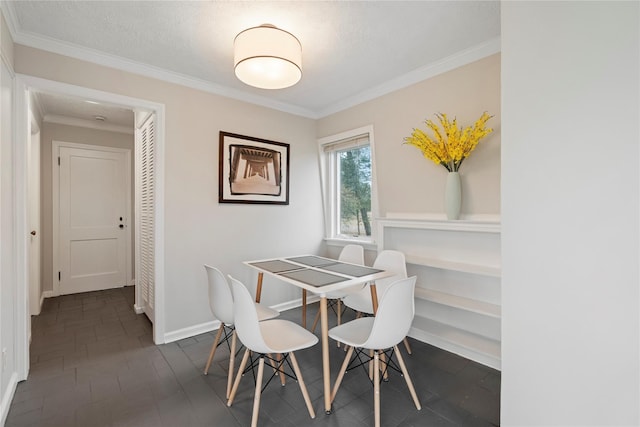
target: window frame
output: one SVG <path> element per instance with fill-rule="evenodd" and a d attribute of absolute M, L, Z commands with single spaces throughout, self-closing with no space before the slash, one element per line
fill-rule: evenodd
<path fill-rule="evenodd" d="M 321 178 L 325 232 L 325 240 L 332 245 L 339 245 L 357 242 L 364 245 L 367 249 L 375 247 L 377 229 L 378 207 L 375 153 L 373 126 L 369 125 L 318 139 L 318 144 Z M 371 157 L 371 236 L 357 237 L 351 237 L 339 234 L 340 228 L 339 208 L 340 202 L 337 187 L 339 180 L 339 169 L 335 157 L 338 150 L 326 151 L 326 147 L 361 137 L 368 137 Z"/>

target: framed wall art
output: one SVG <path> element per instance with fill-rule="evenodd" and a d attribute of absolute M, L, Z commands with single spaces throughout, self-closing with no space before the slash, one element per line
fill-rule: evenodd
<path fill-rule="evenodd" d="M 289 144 L 226 132 L 220 130 L 219 141 L 219 203 L 277 204 L 289 205 Z"/>

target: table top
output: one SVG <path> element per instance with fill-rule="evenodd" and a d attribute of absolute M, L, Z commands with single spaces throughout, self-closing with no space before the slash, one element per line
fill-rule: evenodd
<path fill-rule="evenodd" d="M 297 256 L 251 261 L 245 261 L 244 264 L 291 284 L 322 296 L 327 293 L 340 290 L 370 282 L 393 275 L 394 273 L 378 269 L 339 261 L 314 255 Z"/>

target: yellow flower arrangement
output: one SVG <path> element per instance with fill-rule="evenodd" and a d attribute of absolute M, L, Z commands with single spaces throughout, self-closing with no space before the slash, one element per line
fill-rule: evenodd
<path fill-rule="evenodd" d="M 421 150 L 425 158 L 445 167 L 450 172 L 457 172 L 464 161 L 476 147 L 480 140 L 494 130 L 486 127 L 486 122 L 492 117 L 486 112 L 471 126 L 464 128 L 458 126 L 456 117 L 451 122 L 445 113 L 435 114 L 441 124 L 442 130 L 432 120 L 426 120 L 425 125 L 434 132 L 432 137 L 420 129 L 414 129 L 411 136 L 404 138 L 404 144 L 411 145 Z"/>

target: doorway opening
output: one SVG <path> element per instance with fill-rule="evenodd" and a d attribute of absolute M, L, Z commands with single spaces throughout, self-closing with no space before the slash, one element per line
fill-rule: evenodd
<path fill-rule="evenodd" d="M 153 339 L 156 344 L 164 343 L 164 273 L 163 269 L 164 243 L 164 105 L 145 100 L 47 80 L 29 76 L 16 75 L 16 137 L 18 141 L 29 141 L 31 117 L 33 106 L 30 99 L 33 92 L 41 92 L 67 99 L 72 99 L 125 109 L 138 117 L 153 118 L 155 128 L 153 166 L 154 197 L 151 215 L 154 224 L 151 241 L 153 258 L 152 269 L 153 285 L 152 300 L 144 300 L 138 290 L 138 273 L 132 261 L 129 271 L 135 271 L 136 300 L 134 308 L 137 313 L 145 312 L 145 304 L 150 308 L 153 325 Z M 34 298 L 38 298 L 38 291 L 34 292 L 30 284 L 30 255 L 25 241 L 25 248 L 17 255 L 23 258 L 19 264 L 24 267 L 23 275 L 25 285 L 17 297 L 18 305 L 17 320 L 23 325 L 18 325 L 18 331 L 25 331 L 24 336 L 17 337 L 19 342 L 17 355 L 21 376 L 26 379 L 29 363 L 29 344 L 30 307 Z M 31 155 L 26 143 L 23 148 L 16 152 L 17 162 L 23 166 L 17 174 L 17 188 L 26 188 L 32 177 L 33 168 L 28 160 Z M 25 236 L 31 232 L 29 217 L 32 208 L 26 202 L 17 205 L 17 217 L 26 219 L 20 222 L 18 233 L 23 232 Z M 138 228 L 138 207 L 128 211 L 136 214 L 127 219 L 133 227 Z M 135 156 L 131 156 L 135 165 L 139 160 L 137 153 L 139 142 L 137 136 L 134 141 Z M 84 165 L 78 162 L 81 169 L 92 171 L 92 165 L 99 164 L 91 161 Z M 134 245 L 133 249 L 136 253 L 133 259 L 138 260 L 139 245 Z M 52 288 L 50 293 L 39 291 L 40 295 L 51 296 L 55 294 Z M 119 225 L 125 226 L 125 215 L 121 221 L 118 214 L 117 219 Z M 131 132 L 137 134 L 137 119 Z M 135 179 L 135 192 L 139 187 L 139 180 Z M 110 166 L 104 166 L 98 170 L 108 171 Z"/>

